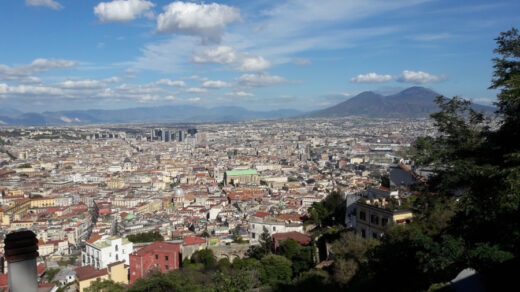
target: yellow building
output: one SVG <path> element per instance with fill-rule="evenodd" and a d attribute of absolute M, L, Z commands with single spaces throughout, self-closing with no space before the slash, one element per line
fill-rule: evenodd
<path fill-rule="evenodd" d="M 55 198 L 53 197 L 48 197 L 46 198 L 32 198 L 30 202 L 30 208 L 40 208 L 51 207 L 55 206 Z"/>
<path fill-rule="evenodd" d="M 114 263 L 108 265 L 107 268 L 109 276 L 109 279 L 115 282 L 120 283 L 126 285 L 128 284 L 128 267 L 125 267 L 124 263 L 125 262 L 122 261 Z"/>
<path fill-rule="evenodd" d="M 119 189 L 123 187 L 124 186 L 124 182 L 122 178 L 120 177 L 113 177 L 109 179 L 107 183 L 107 187 L 111 189 Z"/>
<path fill-rule="evenodd" d="M 78 287 L 77 287 L 79 292 L 84 292 L 86 288 L 90 287 L 91 283 L 97 280 L 101 281 L 104 280 L 110 280 L 126 285 L 128 284 L 128 268 L 125 266 L 123 261 L 108 264 L 107 268 L 100 269 L 98 270 L 91 266 L 83 266 L 75 269 L 76 275 L 76 280 Z"/>
<path fill-rule="evenodd" d="M 364 238 L 372 237 L 373 238 L 380 238 L 387 227 L 393 224 L 403 224 L 411 222 L 413 219 L 413 213 L 409 210 L 389 209 L 384 199 L 380 201 L 378 199 L 374 202 L 367 201 L 365 202 L 357 202 L 356 221 L 356 232 Z"/>
<path fill-rule="evenodd" d="M 135 210 L 139 213 L 151 213 L 162 210 L 164 206 L 162 200 L 154 200 L 154 201 L 147 203 L 144 204 L 140 206 L 137 206 Z"/>
<path fill-rule="evenodd" d="M 20 199 L 8 202 L 8 208 L 5 212 L 5 214 L 9 215 L 12 220 L 19 220 L 23 217 L 27 215 L 30 205 L 30 200 L 26 198 L 22 199 Z"/>
<path fill-rule="evenodd" d="M 19 189 L 17 190 L 5 190 L 6 196 L 23 196 L 24 194 L 23 190 L 19 190 Z"/>

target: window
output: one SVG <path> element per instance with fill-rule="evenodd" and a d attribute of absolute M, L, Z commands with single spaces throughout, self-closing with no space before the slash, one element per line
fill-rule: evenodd
<path fill-rule="evenodd" d="M 169 266 L 167 265 L 165 265 L 165 270 L 169 270 Z"/>
<path fill-rule="evenodd" d="M 373 232 L 373 238 L 376 239 L 378 238 L 378 236 L 376 232 Z"/>
<path fill-rule="evenodd" d="M 116 253 L 118 250 L 118 245 L 116 243 L 115 248 Z"/>
<path fill-rule="evenodd" d="M 379 224 L 379 217 L 376 215 L 372 215 L 371 214 L 370 219 L 371 217 L 370 222 L 377 225 Z"/>
<path fill-rule="evenodd" d="M 117 253 L 116 255 L 116 261 L 118 261 L 119 260 L 118 255 Z"/>
<path fill-rule="evenodd" d="M 165 260 L 168 261 L 168 256 L 165 256 Z"/>
<path fill-rule="evenodd" d="M 383 227 L 385 227 L 388 223 L 388 218 L 382 218 L 381 222 Z"/>
<path fill-rule="evenodd" d="M 365 239 L 366 235 L 365 229 L 361 229 L 361 235 L 363 239 L 364 237 Z"/>
<path fill-rule="evenodd" d="M 155 253 L 155 259 L 158 259 L 159 258 L 157 253 L 156 255 Z"/>
<path fill-rule="evenodd" d="M 359 214 L 359 219 L 363 221 L 367 220 L 366 219 L 366 213 L 364 211 L 360 211 Z"/>
<path fill-rule="evenodd" d="M 255 233 L 252 233 L 252 238 L 255 239 Z"/>
<path fill-rule="evenodd" d="M 276 231 L 276 228 L 277 227 L 273 226 L 273 231 Z"/>

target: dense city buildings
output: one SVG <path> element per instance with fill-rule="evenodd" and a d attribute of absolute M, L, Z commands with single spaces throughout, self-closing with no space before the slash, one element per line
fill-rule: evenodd
<path fill-rule="evenodd" d="M 0 236 L 21 229 L 31 230 L 37 235 L 42 267 L 62 267 L 58 279 L 62 286 L 75 282 L 80 292 L 96 279 L 115 279 L 121 283 L 131 283 L 153 272 L 165 273 L 179 268 L 182 261 L 201 249 L 212 249 L 216 257 L 232 260 L 243 256 L 250 246 L 257 245 L 265 231 L 274 238 L 276 246 L 290 238 L 303 245 L 309 244 L 308 226 L 303 224 L 312 205 L 323 200 L 333 191 L 338 191 L 346 200 L 348 212 L 346 218 L 333 218 L 339 222 L 345 222 L 364 237 L 380 237 L 390 222 L 398 224 L 413 221 L 413 214 L 394 204 L 411 193 L 411 186 L 423 183 L 429 170 L 415 169 L 399 155 L 401 151 L 407 149 L 416 136 L 435 135 L 430 119 L 337 118 L 332 119 L 280 120 L 186 125 L 162 125 L 56 127 L 1 128 L 0 135 L 5 142 L 0 153 Z M 154 234 L 165 241 L 153 243 L 154 239 L 133 243 L 129 241 L 143 234 Z M 388 177 L 385 184 L 381 177 Z"/>

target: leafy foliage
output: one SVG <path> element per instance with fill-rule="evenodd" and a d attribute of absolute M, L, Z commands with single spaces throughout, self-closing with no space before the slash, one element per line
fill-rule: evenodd
<path fill-rule="evenodd" d="M 159 241 L 164 241 L 164 237 L 158 232 L 148 232 L 144 233 L 141 233 L 133 235 L 128 235 L 127 239 L 133 243 L 143 243 Z"/>
<path fill-rule="evenodd" d="M 315 224 L 319 225 L 323 224 L 327 226 L 331 226 L 335 224 L 343 224 L 346 212 L 346 206 L 344 203 L 345 200 L 340 192 L 336 191 L 332 191 L 323 201 L 313 203 L 309 209 L 310 217 L 308 221 Z"/>

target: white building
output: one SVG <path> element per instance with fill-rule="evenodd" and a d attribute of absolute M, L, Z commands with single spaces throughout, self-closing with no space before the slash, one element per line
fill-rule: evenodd
<path fill-rule="evenodd" d="M 82 266 L 90 265 L 98 269 L 105 268 L 110 264 L 119 261 L 124 261 L 128 266 L 129 262 L 129 256 L 133 251 L 133 244 L 128 239 L 115 236 L 103 235 L 105 236 L 94 236 L 87 240 L 85 249 L 82 253 Z"/>
<path fill-rule="evenodd" d="M 290 222 L 276 219 L 268 215 L 262 214 L 262 212 L 258 212 L 258 213 L 249 217 L 249 229 L 250 245 L 254 245 L 259 244 L 259 239 L 265 228 L 271 236 L 276 233 L 282 233 L 295 231 L 303 233 L 303 224 L 299 222 Z"/>

